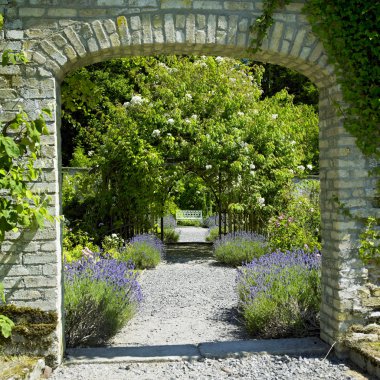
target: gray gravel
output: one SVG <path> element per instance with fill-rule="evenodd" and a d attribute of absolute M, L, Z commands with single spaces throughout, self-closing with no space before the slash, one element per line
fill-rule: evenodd
<path fill-rule="evenodd" d="M 171 248 L 167 248 L 166 261 L 153 270 L 148 270 L 143 273 L 140 280 L 145 298 L 141 308 L 138 313 L 112 341 L 112 345 L 125 346 L 171 344 L 182 344 L 233 340 L 247 338 L 241 326 L 236 319 L 236 312 L 237 298 L 235 292 L 235 285 L 236 269 L 218 265 L 212 258 L 210 245 L 200 245 L 182 244 Z"/>
<path fill-rule="evenodd" d="M 248 339 L 244 329 L 237 320 L 236 307 L 237 300 L 234 290 L 236 270 L 218 265 L 210 255 L 210 246 L 200 244 L 194 251 L 194 244 L 176 246 L 168 250 L 166 261 L 153 270 L 148 270 L 143 273 L 141 279 L 145 300 L 140 310 L 133 320 L 110 342 L 112 346 L 131 346 L 181 344 Z M 262 354 L 256 354 L 241 358 L 213 359 L 203 359 L 199 361 L 160 362 L 162 363 L 80 364 L 60 367 L 55 370 L 51 379 L 55 380 L 82 379 L 96 380 L 127 379 L 239 379 L 303 380 L 322 379 L 336 380 L 347 379 L 366 379 L 358 374 L 350 371 L 347 365 L 321 357 L 315 358 L 281 356 Z"/>
<path fill-rule="evenodd" d="M 202 242 L 206 242 L 206 237 L 207 237 L 209 233 L 209 229 L 200 227 L 182 226 L 184 227 L 176 227 L 175 229 L 179 234 L 179 238 L 178 242 L 181 243 Z"/>
<path fill-rule="evenodd" d="M 137 363 L 78 365 L 60 368 L 55 371 L 52 379 L 67 380 L 71 379 L 86 380 L 136 379 L 140 380 L 173 379 L 241 379 L 274 380 L 315 380 L 326 379 L 330 380 L 355 379 L 366 379 L 357 374 L 351 372 L 345 364 L 319 358 L 294 358 L 287 356 L 253 355 L 239 359 L 232 358 L 215 360 L 207 359 L 200 361 L 187 362 L 143 363 Z"/>

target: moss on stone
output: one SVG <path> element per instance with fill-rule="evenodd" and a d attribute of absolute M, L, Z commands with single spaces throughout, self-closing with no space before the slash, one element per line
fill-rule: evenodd
<path fill-rule="evenodd" d="M 51 334 L 55 331 L 58 319 L 56 313 L 49 311 L 44 311 L 38 308 L 24 307 L 8 304 L 10 305 L 0 305 L 0 314 L 6 315 L 8 317 L 15 323 L 11 336 L 7 339 L 0 335 L 0 347 L 4 352 L 12 354 L 15 353 L 32 353 L 36 355 L 42 355 L 51 346 L 52 340 Z"/>
<path fill-rule="evenodd" d="M 17 379 L 22 379 L 26 378 L 29 373 L 33 370 L 37 363 L 40 358 L 36 357 L 20 356 L 4 356 L 0 355 L 0 380 Z"/>

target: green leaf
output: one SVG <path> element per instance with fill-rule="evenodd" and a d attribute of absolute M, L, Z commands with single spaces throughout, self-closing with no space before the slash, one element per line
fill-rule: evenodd
<path fill-rule="evenodd" d="M 4 315 L 0 315 L 0 327 L 2 335 L 6 338 L 7 338 L 11 336 L 12 329 L 15 325 L 13 321 L 11 319 Z"/>

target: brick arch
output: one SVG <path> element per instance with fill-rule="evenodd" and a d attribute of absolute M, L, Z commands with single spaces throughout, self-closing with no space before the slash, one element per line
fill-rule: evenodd
<path fill-rule="evenodd" d="M 43 65 L 58 79 L 62 79 L 67 72 L 76 68 L 108 59 L 137 55 L 176 54 L 202 54 L 241 57 L 251 56 L 248 50 L 251 37 L 249 26 L 254 22 L 254 18 L 238 16 L 228 18 L 215 14 L 193 13 L 176 14 L 166 13 L 158 15 L 154 14 L 120 16 L 115 19 L 106 19 L 89 22 L 78 22 L 65 28 L 40 42 L 37 48 L 33 49 L 33 61 Z M 272 28 L 268 38 L 264 40 L 261 51 L 253 56 L 256 60 L 280 65 L 294 69 L 306 76 L 319 87 L 334 83 L 332 66 L 327 64 L 327 57 L 322 45 L 312 33 L 307 24 L 293 24 L 277 21 Z"/>
<path fill-rule="evenodd" d="M 60 215 L 60 83 L 68 72 L 83 66 L 113 58 L 142 55 L 171 54 L 196 54 L 246 57 L 250 38 L 249 27 L 261 12 L 257 1 L 143 0 L 114 0 L 114 6 L 106 6 L 105 0 L 84 0 L 79 3 L 93 5 L 92 10 L 80 5 L 65 5 L 65 0 L 56 0 L 58 6 L 45 6 L 46 0 L 34 0 L 31 6 L 28 0 L 18 0 L 16 7 L 8 6 L 15 15 L 0 38 L 0 46 L 26 50 L 31 62 L 25 67 L 0 68 L 0 99 L 5 111 L 3 119 L 11 118 L 20 98 L 24 99 L 23 107 L 33 114 L 37 106 L 50 105 L 55 111 L 49 122 L 50 135 L 44 138 L 44 158 L 38 163 L 43 169 L 43 180 L 37 185 L 47 190 L 53 198 L 52 212 Z M 320 163 L 323 257 L 322 279 L 323 295 L 321 314 L 321 337 L 331 344 L 354 322 L 361 320 L 363 309 L 356 292 L 365 282 L 366 270 L 357 258 L 355 248 L 359 225 L 340 212 L 332 200 L 336 197 L 354 213 L 366 212 L 372 208 L 370 197 L 375 188 L 374 179 L 369 180 L 364 173 L 368 165 L 356 148 L 354 139 L 343 130 L 343 119 L 336 114 L 332 102 L 341 100 L 341 91 L 335 80 L 333 67 L 329 65 L 322 45 L 314 35 L 301 12 L 302 2 L 275 13 L 275 21 L 260 51 L 252 57 L 259 61 L 277 64 L 294 69 L 308 77 L 320 88 Z M 36 306 L 62 314 L 61 263 L 61 226 L 57 223 L 32 235 L 22 236 L 21 251 L 14 252 L 20 238 L 17 234 L 9 234 L 0 254 L 0 263 L 6 264 L 4 285 L 12 291 L 10 300 L 20 305 Z M 60 361 L 62 357 L 62 326 L 59 325 L 50 352 Z M 22 273 L 28 280 L 21 286 L 17 281 L 17 276 Z"/>

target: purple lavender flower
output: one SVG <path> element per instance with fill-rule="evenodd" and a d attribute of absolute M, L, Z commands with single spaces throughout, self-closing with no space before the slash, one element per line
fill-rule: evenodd
<path fill-rule="evenodd" d="M 137 235 L 130 240 L 130 244 L 142 243 L 146 243 L 150 245 L 158 251 L 160 252 L 161 257 L 163 257 L 165 248 L 165 246 L 161 240 L 156 236 L 152 234 L 146 234 L 141 234 Z"/>
<path fill-rule="evenodd" d="M 319 251 L 311 252 L 304 252 L 303 250 L 282 252 L 278 251 L 259 257 L 244 265 L 237 272 L 237 290 L 239 297 L 239 306 L 245 321 L 247 329 L 252 335 L 267 338 L 276 338 L 288 336 L 303 336 L 315 333 L 319 325 L 319 307 L 321 299 L 320 271 L 321 257 Z"/>
<path fill-rule="evenodd" d="M 69 263 L 65 263 L 64 268 L 65 281 L 72 284 L 78 279 L 88 278 L 92 281 L 102 281 L 113 287 L 116 292 L 122 295 L 121 300 L 127 304 L 132 303 L 140 303 L 142 300 L 142 294 L 141 287 L 137 280 L 138 273 L 134 271 L 134 265 L 130 262 L 119 261 L 110 257 L 102 257 L 98 254 L 94 254 L 94 257 L 84 257 L 77 261 Z"/>

